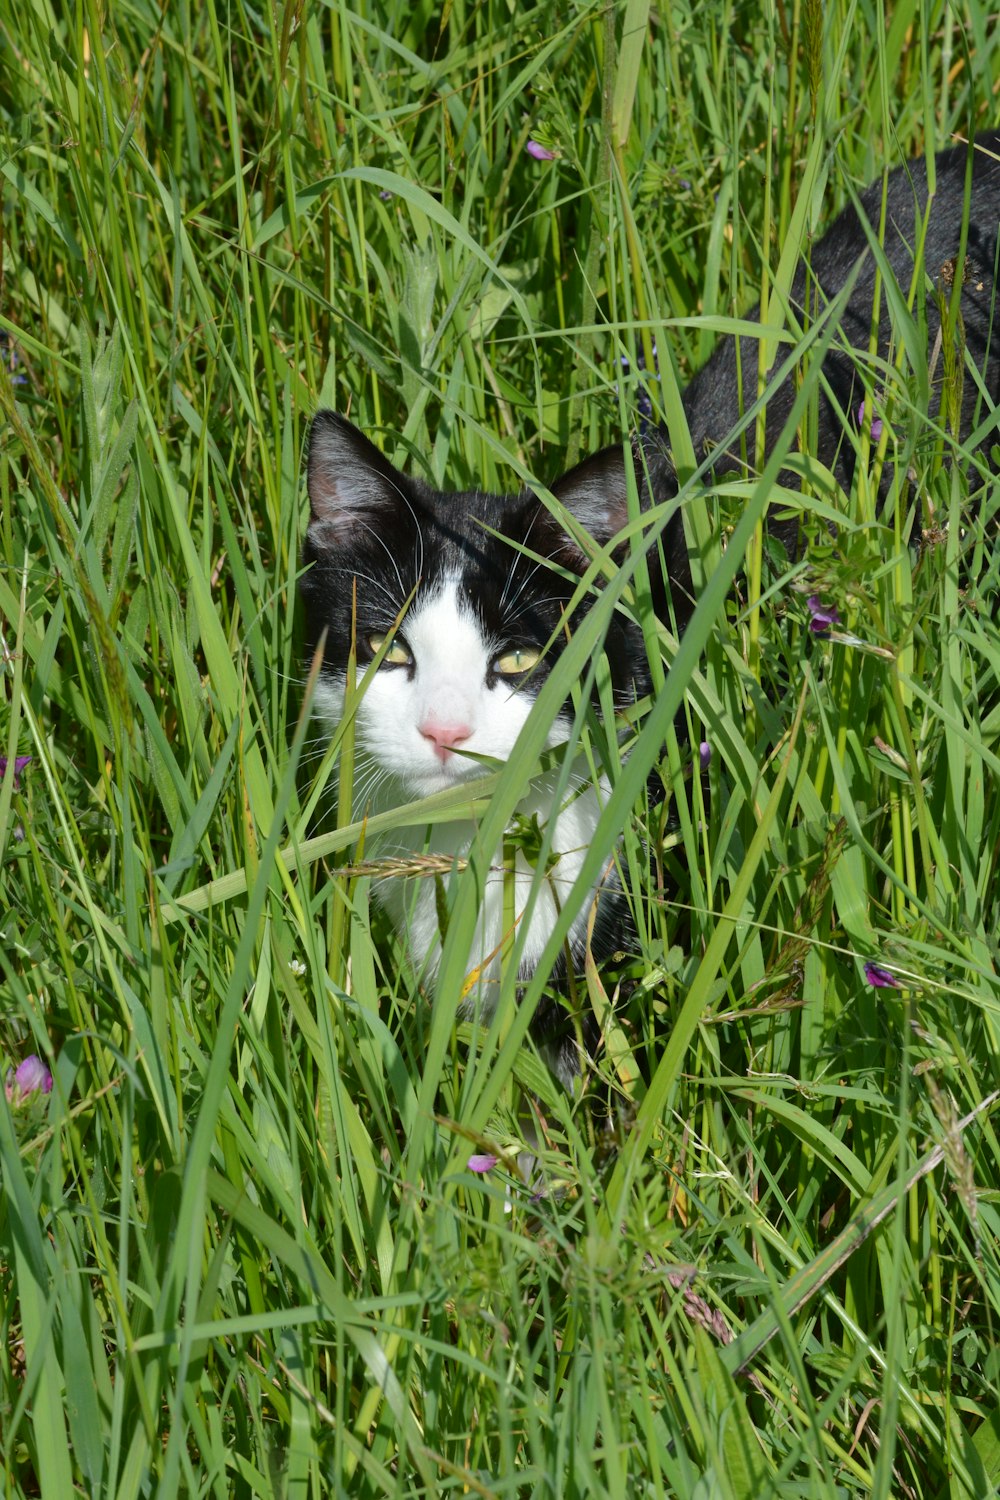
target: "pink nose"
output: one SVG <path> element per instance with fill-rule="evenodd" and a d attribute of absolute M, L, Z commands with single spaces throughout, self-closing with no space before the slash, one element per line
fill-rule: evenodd
<path fill-rule="evenodd" d="M 419 725 L 419 731 L 422 736 L 433 743 L 436 754 L 443 763 L 448 760 L 453 749 L 470 738 L 472 731 L 471 727 L 461 723 L 439 723 L 432 718 Z"/>

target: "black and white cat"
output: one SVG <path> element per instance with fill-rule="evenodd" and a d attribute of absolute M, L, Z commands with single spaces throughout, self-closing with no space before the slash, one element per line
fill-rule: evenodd
<path fill-rule="evenodd" d="M 312 422 L 307 477 L 312 514 L 304 553 L 309 567 L 302 580 L 311 646 L 327 631 L 314 709 L 333 727 L 343 714 L 348 652 L 354 635 L 359 681 L 388 639 L 388 647 L 360 702 L 355 723 L 356 813 L 382 811 L 481 777 L 492 764 L 506 762 L 559 652 L 558 634 L 574 590 L 569 580 L 512 546 L 581 572 L 588 558 L 532 493 L 498 496 L 475 491 L 445 495 L 395 469 L 357 429 L 337 414 L 321 410 Z M 522 853 L 516 854 L 515 908 L 519 918 L 536 881 L 530 924 L 523 935 L 522 973 L 532 973 L 591 841 L 605 792 L 601 783 L 577 783 L 562 807 L 552 805 L 557 773 L 540 775 L 520 805 L 519 814 L 552 825 L 553 846 L 543 882 Z M 402 931 L 415 963 L 431 976 L 441 953 L 435 881 L 386 878 L 373 885 L 377 897 Z M 495 999 L 503 925 L 503 882 L 499 867 L 487 882 L 468 968 L 482 967 L 478 1012 L 488 1017 Z M 593 464 L 554 489 L 594 538 L 612 538 L 624 521 L 614 491 L 594 481 Z M 617 690 L 632 697 L 648 690 L 648 668 L 638 633 L 619 623 L 605 644 Z M 474 832 L 470 824 L 446 823 L 434 829 L 430 852 L 457 858 L 467 852 Z M 589 903 L 577 915 L 568 940 L 574 958 L 582 957 Z M 566 741 L 569 721 L 559 715 L 548 732 L 550 749 Z"/>
<path fill-rule="evenodd" d="M 331 727 L 342 718 L 348 655 L 354 636 L 359 680 L 388 641 L 384 656 L 361 701 L 356 718 L 356 813 L 392 808 L 481 776 L 484 765 L 506 761 L 559 652 L 573 586 L 559 569 L 582 573 L 588 556 L 535 494 L 443 493 L 396 469 L 362 433 L 340 415 L 320 410 L 312 424 L 307 462 L 311 517 L 305 546 L 303 589 L 309 645 L 325 644 L 314 707 Z M 848 487 L 856 453 L 856 410 L 865 390 L 856 353 L 869 347 L 876 268 L 858 213 L 850 206 L 836 220 L 794 279 L 792 302 L 801 309 L 808 293 L 813 319 L 861 262 L 836 341 L 824 360 L 816 456 Z M 979 375 L 965 375 L 961 414 L 963 436 L 987 419 L 1000 390 L 1000 316 L 991 337 L 1000 215 L 1000 134 L 981 138 L 973 157 L 961 310 L 965 347 Z M 521 972 L 533 971 L 594 833 L 606 788 L 589 781 L 561 806 L 553 805 L 553 777 L 541 775 L 528 791 L 519 811 L 552 826 L 552 862 L 532 907 Z M 728 444 L 740 417 L 739 370 L 756 371 L 758 342 L 725 339 L 685 392 L 685 409 L 698 460 L 714 449 L 717 470 L 734 467 Z M 590 457 L 556 482 L 551 492 L 599 545 L 612 540 L 627 522 L 627 469 L 618 444 Z M 929 283 L 954 276 L 965 216 L 967 148 L 940 153 L 922 263 Z M 924 163 L 914 161 L 889 175 L 884 255 L 905 294 L 928 197 Z M 405 937 L 415 963 L 431 978 L 441 952 L 434 881 L 384 879 L 373 890 Z M 648 692 L 651 680 L 640 631 L 616 612 L 605 645 L 619 702 Z M 669 503 L 679 489 L 666 432 L 657 429 L 632 445 L 642 505 Z M 468 969 L 484 965 L 480 1007 L 487 1014 L 504 930 L 500 872 L 485 890 Z M 662 535 L 673 620 L 682 630 L 695 606 L 681 517 L 676 512 Z M 460 857 L 472 840 L 472 826 L 450 823 L 434 829 L 430 848 L 441 855 Z M 767 442 L 773 445 L 793 404 L 795 383 L 789 378 L 768 397 Z M 576 911 L 568 942 L 574 962 L 582 955 L 592 900 L 615 905 L 596 885 Z M 515 907 L 520 916 L 537 875 L 518 854 Z M 937 296 L 923 291 L 930 351 L 942 329 Z M 882 186 L 877 182 L 859 200 L 868 223 L 879 223 Z M 884 358 L 893 334 L 883 293 L 878 350 Z M 557 717 L 548 734 L 550 747 L 566 739 L 566 720 Z M 995 430 L 980 440 L 985 451 L 998 439 Z M 666 619 L 667 591 L 659 595 Z"/>

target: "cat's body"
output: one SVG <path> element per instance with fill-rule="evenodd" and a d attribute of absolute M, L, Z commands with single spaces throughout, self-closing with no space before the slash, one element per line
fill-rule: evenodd
<path fill-rule="evenodd" d="M 559 650 L 559 631 L 572 590 L 568 580 L 516 550 L 519 546 L 570 571 L 581 572 L 587 557 L 533 494 L 442 493 L 396 470 L 361 433 L 334 413 L 320 412 L 313 423 L 309 456 L 310 523 L 303 581 L 309 643 L 315 648 L 327 631 L 315 706 L 331 726 L 342 718 L 348 652 L 354 636 L 360 680 L 386 636 L 394 642 L 367 686 L 356 717 L 356 812 L 386 810 L 481 775 L 485 766 L 505 761 Z M 987 415 L 1000 390 L 1000 338 L 991 339 L 1000 195 L 1000 163 L 978 150 L 973 165 L 962 315 L 967 347 L 982 376 L 982 390 L 966 375 L 961 423 L 964 434 Z M 522 971 L 533 970 L 596 827 L 606 788 L 587 780 L 563 807 L 553 805 L 554 774 L 535 782 L 519 811 L 553 827 L 553 860 L 535 897 L 522 956 Z M 733 466 L 724 446 L 740 415 L 739 362 L 755 381 L 758 341 L 726 339 L 688 387 L 684 403 L 697 456 L 717 447 L 720 468 Z M 616 446 L 586 460 L 552 487 L 554 494 L 598 543 L 608 542 L 627 522 L 627 490 L 622 449 Z M 847 431 L 865 389 L 848 352 L 833 347 L 825 360 L 816 456 L 847 485 L 855 457 Z M 441 952 L 433 880 L 385 879 L 373 889 L 406 939 L 415 963 L 432 977 Z M 960 254 L 967 153 L 959 147 L 937 157 L 937 188 L 923 257 L 928 277 L 936 279 Z M 849 207 L 811 252 L 811 271 L 799 270 L 791 300 L 802 308 L 808 287 L 814 319 L 817 283 L 828 300 L 837 295 L 869 244 L 855 211 Z M 927 197 L 925 165 L 917 161 L 889 176 L 884 254 L 905 293 L 912 275 L 912 253 Z M 648 692 L 650 681 L 641 635 L 622 615 L 614 616 L 605 645 L 619 701 Z M 482 1007 L 489 1010 L 503 932 L 502 879 L 499 870 L 486 887 L 468 969 L 483 965 Z M 664 431 L 655 431 L 634 450 L 644 504 L 668 502 L 679 488 Z M 674 618 L 682 629 L 694 606 L 681 517 L 676 513 L 663 535 Z M 870 252 L 861 265 L 841 327 L 850 345 L 868 348 L 876 267 Z M 430 851 L 458 859 L 472 841 L 472 825 L 448 823 L 432 831 Z M 608 909 L 615 901 L 595 887 L 578 907 L 568 941 L 574 962 L 582 956 L 590 907 L 597 895 Z M 767 443 L 773 444 L 791 407 L 795 390 L 790 378 L 768 400 Z M 536 877 L 530 864 L 519 854 L 514 909 L 520 915 Z M 860 197 L 866 218 L 878 225 L 881 183 Z M 937 300 L 925 293 L 931 344 L 940 328 Z M 550 728 L 550 746 L 566 739 L 565 718 Z M 887 351 L 891 327 L 884 314 L 878 352 Z M 390 854 L 421 847 L 407 834 Z M 1000 155 L 1000 134 L 981 143 Z"/>

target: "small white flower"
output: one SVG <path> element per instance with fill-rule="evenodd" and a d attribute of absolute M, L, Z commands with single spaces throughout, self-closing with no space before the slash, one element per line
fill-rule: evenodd
<path fill-rule="evenodd" d="M 301 977 L 305 975 L 307 968 L 305 962 L 298 959 L 292 959 L 289 963 L 289 970 L 297 977 Z"/>

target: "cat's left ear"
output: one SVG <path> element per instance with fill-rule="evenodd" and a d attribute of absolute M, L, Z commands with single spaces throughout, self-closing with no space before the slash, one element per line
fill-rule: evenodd
<path fill-rule="evenodd" d="M 397 509 L 406 479 L 350 421 L 331 410 L 319 410 L 313 418 L 308 445 L 308 490 L 311 508 L 309 535 L 316 545 L 328 548 L 353 540 L 357 535 L 385 523 L 385 518 Z"/>
<path fill-rule="evenodd" d="M 582 461 L 551 486 L 552 493 L 599 544 L 604 545 L 624 527 L 628 520 L 628 494 L 625 457 L 621 444 L 608 447 Z M 590 560 L 568 534 L 562 533 L 558 551 L 560 559 L 572 567 L 581 568 Z M 636 477 L 642 495 L 643 481 L 638 471 Z M 635 470 L 634 453 L 630 459 Z"/>

